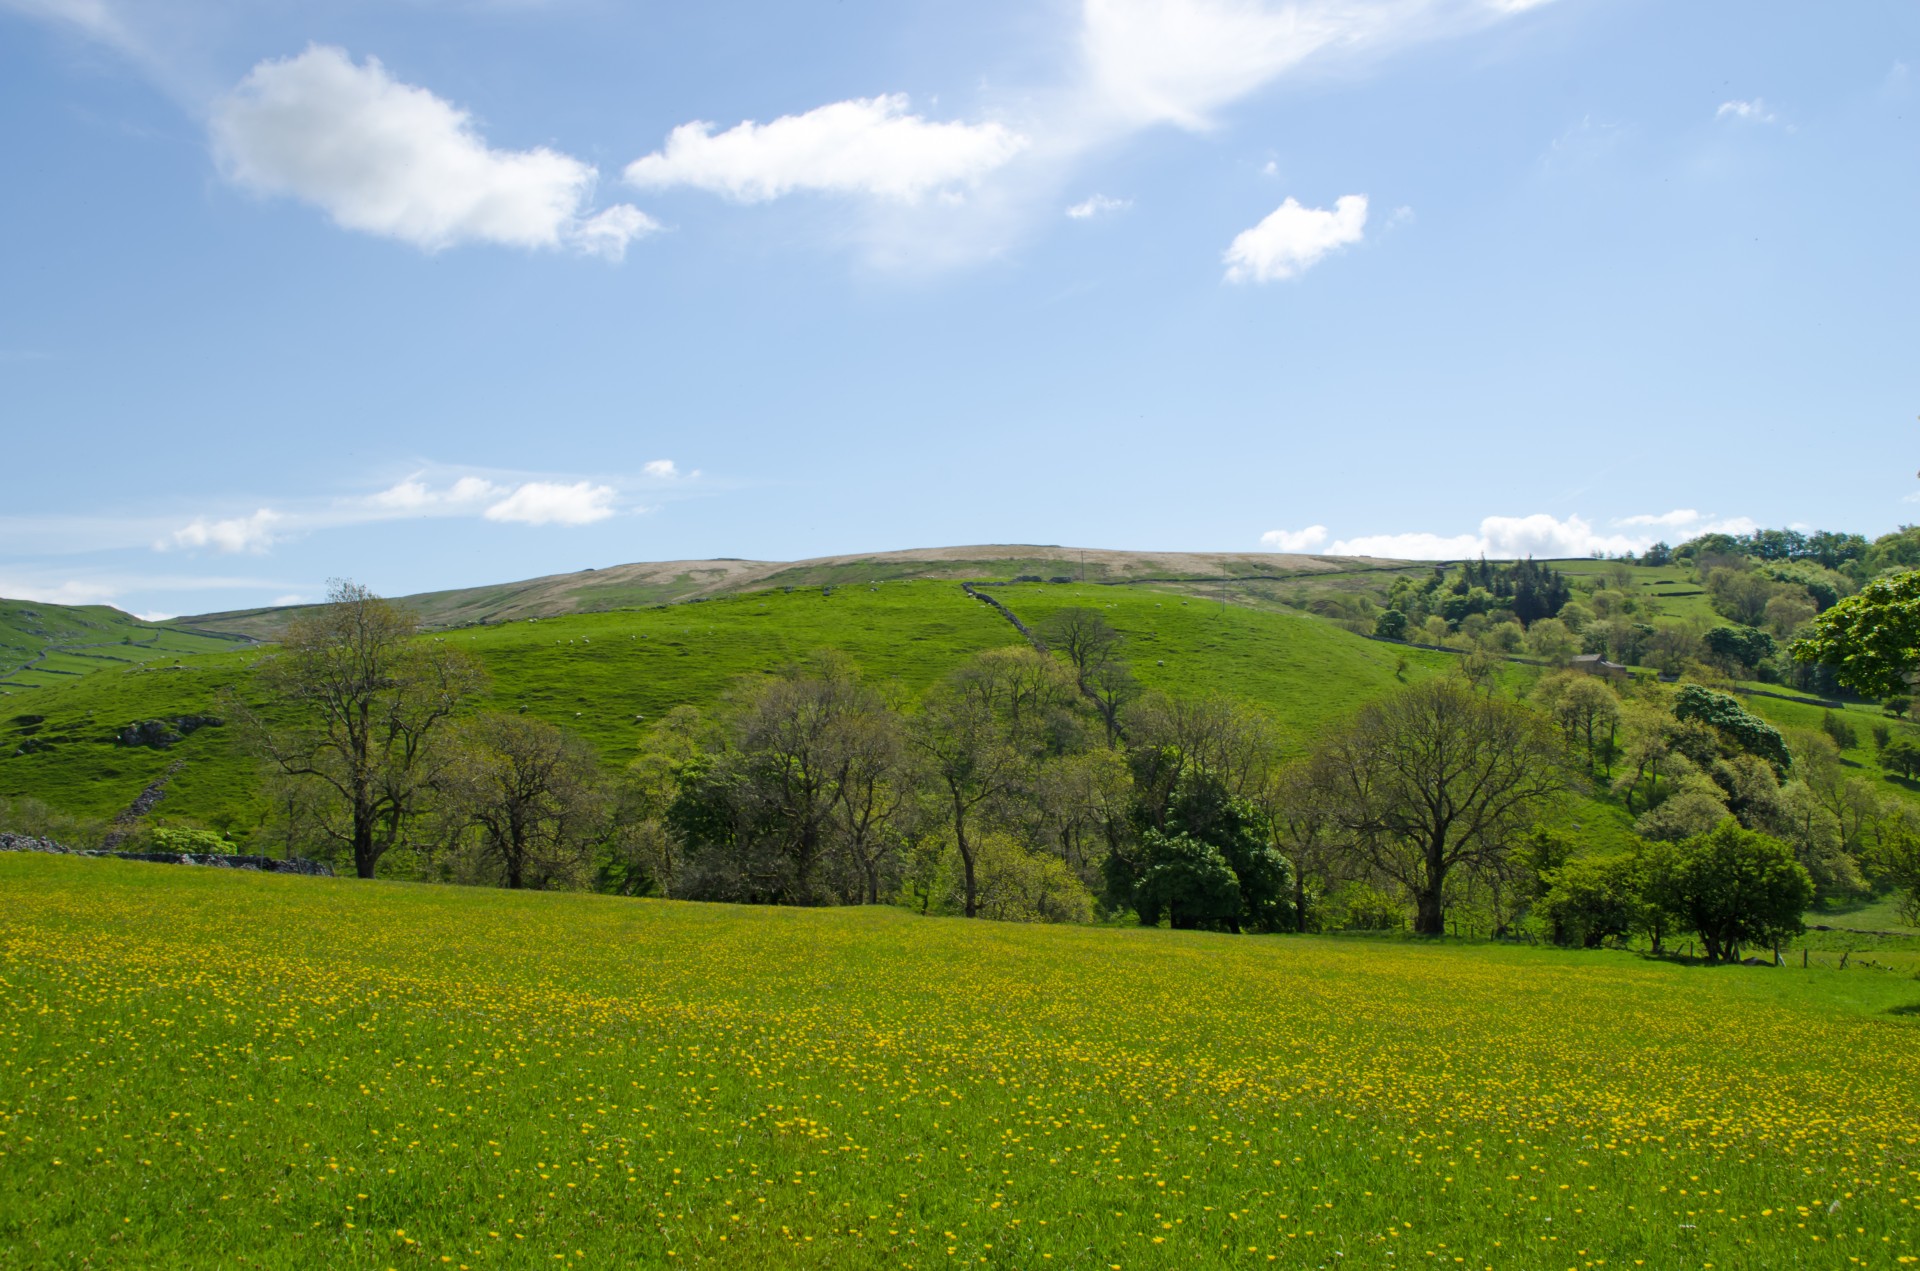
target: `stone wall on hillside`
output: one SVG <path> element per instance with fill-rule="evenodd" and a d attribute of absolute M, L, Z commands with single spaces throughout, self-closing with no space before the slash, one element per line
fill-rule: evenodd
<path fill-rule="evenodd" d="M 256 855 L 187 853 L 138 853 L 73 849 L 49 839 L 0 831 L 0 851 L 26 851 L 151 862 L 200 865 L 221 868 L 314 876 L 333 876 L 333 870 L 327 863 L 303 859 L 285 860 Z"/>

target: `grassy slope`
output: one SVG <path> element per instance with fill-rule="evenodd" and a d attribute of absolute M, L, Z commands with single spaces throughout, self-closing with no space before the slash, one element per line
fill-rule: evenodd
<path fill-rule="evenodd" d="M 1030 545 L 977 545 L 828 557 L 792 562 L 764 562 L 732 559 L 634 563 L 508 583 L 424 593 L 401 598 L 435 628 L 635 607 L 790 586 L 811 587 L 922 580 L 945 581 L 1069 576 L 1095 582 L 1204 578 L 1283 579 L 1290 585 L 1343 589 L 1372 584 L 1403 567 L 1395 562 L 1268 553 L 1194 553 L 1125 551 Z M 181 624 L 272 639 L 298 608 L 237 611 L 179 619 Z"/>
<path fill-rule="evenodd" d="M 1715 1267 L 1890 1266 L 1920 1254 L 1920 1131 L 1911 1064 L 1920 991 L 1908 977 L 1870 971 L 1693 969 L 1621 954 L 983 924 L 882 910 L 777 910 L 259 876 L 115 862 L 0 856 L 0 1073 L 0 1262 L 13 1266 L 532 1266 L 640 1265 L 1126 1267 Z"/>
<path fill-rule="evenodd" d="M 106 667 L 134 665 L 186 657 L 231 648 L 234 641 L 144 622 L 109 606 L 65 606 L 0 599 L 0 695 L 67 681 Z"/>
<path fill-rule="evenodd" d="M 1010 623 L 951 583 L 898 582 L 879 585 L 764 592 L 663 608 L 517 622 L 448 632 L 442 637 L 477 654 L 493 674 L 492 705 L 533 713 L 578 730 L 612 763 L 628 756 L 644 722 L 677 705 L 712 703 L 738 676 L 764 672 L 827 646 L 848 652 L 868 676 L 920 691 L 978 649 L 1020 641 Z M 0 795 L 32 794 L 75 814 L 104 816 L 124 807 L 145 784 L 181 761 L 160 814 L 242 832 L 257 823 L 256 774 L 233 727 L 201 729 L 166 752 L 118 747 L 110 739 L 125 723 L 164 715 L 220 712 L 219 690 L 244 683 L 255 653 L 195 658 L 179 669 L 111 672 L 13 699 L 17 711 L 46 715 L 38 736 L 58 743 L 42 752 L 16 756 L 17 733 L 0 727 Z M 1181 603 L 1180 597 L 1148 590 L 1064 587 L 1000 588 L 1015 610 L 1033 619 L 1068 603 L 1097 603 L 1134 641 L 1132 652 L 1144 683 L 1178 693 L 1220 692 L 1252 700 L 1273 712 L 1290 744 L 1303 747 L 1317 729 L 1392 685 L 1402 650 L 1350 636 L 1328 623 L 1298 614 Z M 1447 656 L 1406 651 L 1410 678 L 1447 665 Z"/>

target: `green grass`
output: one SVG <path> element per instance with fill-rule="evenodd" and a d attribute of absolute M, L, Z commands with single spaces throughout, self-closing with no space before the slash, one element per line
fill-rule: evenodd
<path fill-rule="evenodd" d="M 1692 968 L 1611 953 L 970 923 L 883 909 L 762 909 L 262 876 L 104 861 L 9 856 L 0 871 L 0 1261 L 10 1266 L 311 1266 L 1248 1267 L 1888 1267 L 1920 1255 L 1920 1124 L 1912 1069 L 1920 984 L 1873 970 Z"/>
<path fill-rule="evenodd" d="M 122 667 L 177 659 L 230 648 L 236 641 L 147 623 L 109 606 L 74 607 L 0 599 L 0 698 L 30 688 L 58 684 L 106 667 Z"/>
<path fill-rule="evenodd" d="M 611 765 L 630 758 L 646 723 L 677 705 L 713 706 L 740 677 L 764 674 L 823 647 L 843 650 L 871 677 L 919 693 L 979 649 L 1020 643 L 1021 637 L 1004 618 L 951 583 L 921 581 L 761 592 L 669 607 L 553 618 L 458 629 L 433 636 L 475 653 L 493 676 L 488 705 L 542 716 L 584 735 Z M 259 771 L 236 727 L 202 728 L 165 752 L 117 746 L 112 737 L 129 722 L 185 714 L 223 714 L 222 689 L 250 696 L 248 669 L 262 654 L 250 651 L 187 659 L 181 667 L 110 670 L 9 699 L 10 719 L 43 717 L 29 725 L 0 720 L 0 795 L 32 795 L 74 815 L 105 817 L 126 806 L 148 782 L 180 763 L 158 815 L 244 835 L 260 823 Z M 1179 694 L 1222 693 L 1251 701 L 1272 713 L 1289 747 L 1298 752 L 1325 725 L 1395 685 L 1402 655 L 1408 680 L 1437 672 L 1453 659 L 1364 640 L 1308 615 L 1204 604 L 1150 589 L 1017 585 L 994 590 L 1030 622 L 1066 604 L 1096 604 L 1130 639 L 1128 650 L 1145 685 Z M 45 748 L 15 754 L 30 737 Z"/>

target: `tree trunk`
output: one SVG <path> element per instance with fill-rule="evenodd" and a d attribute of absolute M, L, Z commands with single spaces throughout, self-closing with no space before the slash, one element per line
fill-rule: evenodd
<path fill-rule="evenodd" d="M 1304 878 L 1304 871 L 1295 866 L 1295 886 L 1296 930 L 1304 935 L 1308 929 L 1308 919 Z"/>
<path fill-rule="evenodd" d="M 1447 868 L 1444 862 L 1444 840 L 1437 840 L 1426 845 L 1423 885 L 1418 892 L 1415 934 L 1430 936 L 1445 936 L 1445 908 L 1443 896 Z"/>
<path fill-rule="evenodd" d="M 357 878 L 370 880 L 374 878 L 378 855 L 374 847 L 373 818 L 371 809 L 355 808 L 352 846 Z"/>
<path fill-rule="evenodd" d="M 977 890 L 974 861 L 965 831 L 966 811 L 959 792 L 954 790 L 952 797 L 956 846 L 963 862 L 964 890 L 964 916 L 970 918 L 977 917 Z"/>

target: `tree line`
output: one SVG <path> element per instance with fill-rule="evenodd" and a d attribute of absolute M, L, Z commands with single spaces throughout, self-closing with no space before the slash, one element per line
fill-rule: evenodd
<path fill-rule="evenodd" d="M 1228 697 L 1182 698 L 1143 690 L 1127 662 L 1125 640 L 1096 609 L 1066 609 L 1038 628 L 1034 644 L 980 651 L 920 695 L 870 680 L 833 650 L 741 682 L 708 709 L 680 706 L 649 725 L 632 757 L 612 766 L 567 729 L 519 711 L 475 710 L 486 673 L 456 646 L 417 632 L 409 615 L 351 583 L 337 585 L 328 604 L 299 617 L 261 668 L 257 706 L 234 705 L 275 776 L 276 828 L 290 850 L 347 861 L 364 878 L 399 860 L 411 876 L 521 888 L 568 888 L 755 904 L 902 904 L 922 912 L 1029 921 L 1134 920 L 1186 929 L 1255 932 L 1408 927 L 1416 933 L 1540 934 L 1580 944 L 1689 929 L 1713 955 L 1798 929 L 1798 905 L 1898 880 L 1920 837 L 1910 813 L 1843 769 L 1829 735 L 1784 736 L 1723 693 L 1561 673 L 1514 697 L 1492 676 L 1461 673 L 1420 680 L 1362 708 L 1303 754 L 1289 753 L 1266 715 Z M 1584 793 L 1611 802 L 1633 818 L 1633 852 L 1601 857 L 1580 850 L 1571 820 Z M 1769 886 L 1721 897 L 1737 920 L 1721 920 L 1673 881 L 1752 871 L 1754 852 L 1772 862 Z"/>

